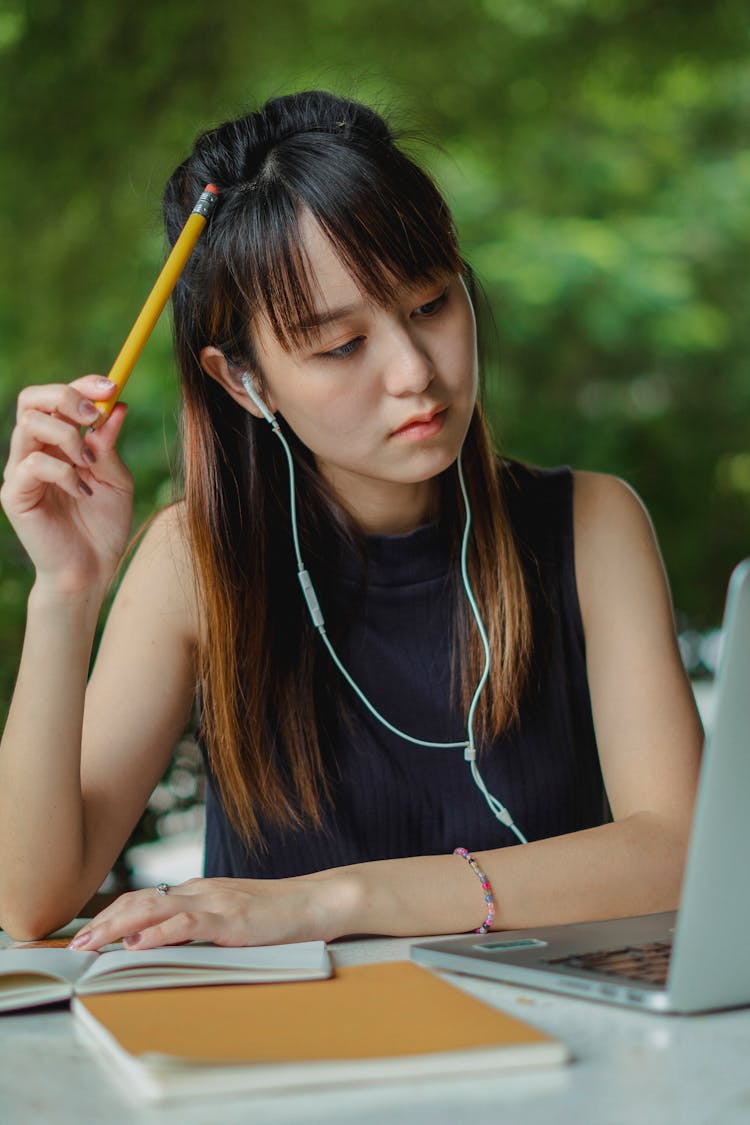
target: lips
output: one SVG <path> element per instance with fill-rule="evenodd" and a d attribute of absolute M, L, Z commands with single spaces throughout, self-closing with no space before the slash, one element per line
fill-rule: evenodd
<path fill-rule="evenodd" d="M 393 431 L 393 436 L 404 432 L 415 426 L 426 425 L 430 423 L 440 414 L 444 412 L 447 408 L 441 405 L 437 405 L 432 409 L 417 415 L 412 416 L 407 420 L 397 429 Z"/>

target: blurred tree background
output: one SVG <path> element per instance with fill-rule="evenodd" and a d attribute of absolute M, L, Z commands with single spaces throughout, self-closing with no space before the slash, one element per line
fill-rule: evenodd
<path fill-rule="evenodd" d="M 437 144 L 408 142 L 430 166 L 454 208 L 465 252 L 485 286 L 498 325 L 499 349 L 488 371 L 487 395 L 497 436 L 506 452 L 542 464 L 567 463 L 621 474 L 637 488 L 654 516 L 681 618 L 699 629 L 719 621 L 729 568 L 750 550 L 750 324 L 747 317 L 750 228 L 750 14 L 743 0 L 423 0 L 413 7 L 398 0 L 255 0 L 247 5 L 223 0 L 108 0 L 0 0 L 0 153 L 5 203 L 0 214 L 4 267 L 0 281 L 0 439 L 5 449 L 20 386 L 108 369 L 155 276 L 165 251 L 158 210 L 162 186 L 199 131 L 279 93 L 318 85 L 366 100 Z M 148 346 L 127 392 L 131 410 L 122 441 L 123 455 L 137 477 L 137 521 L 174 495 L 170 480 L 178 406 L 166 316 Z M 7 703 L 18 657 L 30 570 L 3 517 L 0 529 L 0 703 Z"/>

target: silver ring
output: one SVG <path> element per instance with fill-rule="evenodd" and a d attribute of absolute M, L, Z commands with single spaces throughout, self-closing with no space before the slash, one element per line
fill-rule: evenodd
<path fill-rule="evenodd" d="M 156 890 L 159 895 L 164 896 L 168 894 L 170 887 L 167 883 L 162 882 L 156 886 Z"/>

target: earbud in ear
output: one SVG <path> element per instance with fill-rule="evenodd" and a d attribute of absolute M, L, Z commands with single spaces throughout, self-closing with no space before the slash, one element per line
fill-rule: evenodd
<path fill-rule="evenodd" d="M 246 370 L 241 376 L 241 381 L 248 396 L 267 421 L 273 426 L 277 426 L 277 421 L 274 415 L 269 409 L 254 387 L 252 377 Z"/>

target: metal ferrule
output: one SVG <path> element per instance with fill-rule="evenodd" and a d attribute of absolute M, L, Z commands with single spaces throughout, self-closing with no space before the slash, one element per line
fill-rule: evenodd
<path fill-rule="evenodd" d="M 218 199 L 217 193 L 206 190 L 201 193 L 192 211 L 193 214 L 198 214 L 207 219 Z"/>

